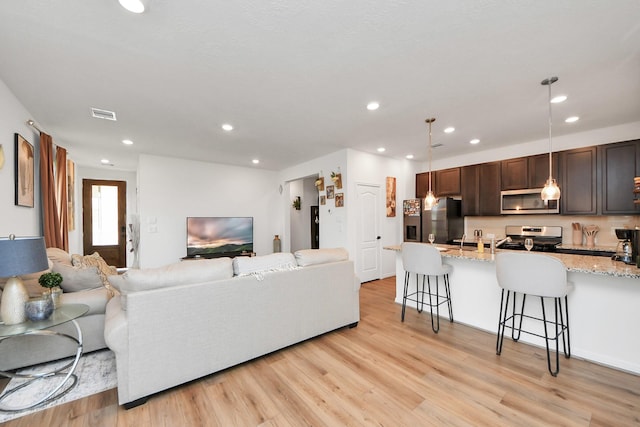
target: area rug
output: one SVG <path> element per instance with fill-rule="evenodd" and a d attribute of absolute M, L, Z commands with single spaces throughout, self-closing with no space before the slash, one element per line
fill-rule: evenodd
<path fill-rule="evenodd" d="M 58 399 L 28 411 L 13 413 L 0 412 L 0 423 L 55 406 L 108 390 L 116 387 L 117 379 L 114 353 L 109 350 L 100 350 L 82 356 L 78 363 L 75 373 L 78 377 L 78 383 L 70 392 Z M 44 379 L 13 394 L 3 402 L 3 406 L 18 407 L 37 400 L 39 396 L 43 396 L 60 382 L 58 381 Z M 21 373 L 45 372 L 53 370 L 54 366 L 64 366 L 71 359 L 66 359 L 61 361 L 45 364 L 19 371 Z M 7 388 L 12 389 L 25 380 L 13 378 Z"/>

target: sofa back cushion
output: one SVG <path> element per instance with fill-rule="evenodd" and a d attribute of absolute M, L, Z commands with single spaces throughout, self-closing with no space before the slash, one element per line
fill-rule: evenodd
<path fill-rule="evenodd" d="M 120 276 L 110 277 L 112 284 L 117 287 L 124 293 L 142 291 L 172 286 L 200 283 L 231 278 L 233 277 L 233 272 L 232 263 L 230 258 L 218 258 L 214 259 L 209 259 L 187 260 L 157 268 L 145 269 L 130 269 L 124 274 Z"/>
<path fill-rule="evenodd" d="M 321 249 L 309 249 L 299 250 L 294 253 L 297 263 L 297 265 L 302 267 L 307 266 L 347 260 L 349 259 L 348 251 L 344 248 L 325 248 Z"/>
<path fill-rule="evenodd" d="M 233 271 L 235 276 L 254 275 L 259 278 L 260 278 L 263 273 L 271 271 L 277 271 L 290 270 L 298 267 L 292 253 L 274 253 L 272 254 L 253 257 L 237 257 L 233 259 Z"/>

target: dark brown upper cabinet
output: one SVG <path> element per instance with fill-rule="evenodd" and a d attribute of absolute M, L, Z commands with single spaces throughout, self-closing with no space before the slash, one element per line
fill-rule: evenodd
<path fill-rule="evenodd" d="M 637 214 L 639 211 L 634 203 L 634 178 L 640 171 L 640 140 L 598 146 L 598 158 L 600 162 L 601 190 L 601 213 L 606 215 L 617 214 Z"/>
<path fill-rule="evenodd" d="M 561 172 L 559 185 L 561 190 L 561 213 L 567 215 L 588 215 L 597 214 L 597 147 L 587 147 L 560 152 L 560 168 Z"/>
<path fill-rule="evenodd" d="M 549 156 L 548 153 L 528 157 L 528 188 L 543 188 L 549 176 Z M 552 175 L 554 179 L 559 180 L 559 155 L 557 152 L 552 154 Z"/>
<path fill-rule="evenodd" d="M 528 188 L 528 158 L 525 157 L 510 159 L 501 161 L 501 190 L 515 190 Z"/>
<path fill-rule="evenodd" d="M 479 203 L 479 165 L 472 165 L 468 166 L 461 167 L 461 195 L 462 200 L 461 204 L 463 216 L 474 216 L 479 215 L 480 210 Z"/>
<path fill-rule="evenodd" d="M 500 191 L 501 187 L 501 162 L 497 161 L 498 162 L 484 163 L 479 165 L 479 215 L 483 216 L 500 215 L 501 207 L 501 195 Z"/>
<path fill-rule="evenodd" d="M 416 198 L 424 198 L 428 192 L 429 186 L 429 174 L 430 173 L 426 172 L 416 174 Z M 432 173 L 432 190 L 434 187 L 435 177 L 435 173 Z"/>
<path fill-rule="evenodd" d="M 455 196 L 459 196 L 461 193 L 461 177 L 460 166 L 455 168 L 453 168 L 435 171 L 435 181 L 434 192 L 436 197 Z"/>
<path fill-rule="evenodd" d="M 501 162 L 493 162 L 467 166 L 461 168 L 461 180 L 462 212 L 463 216 L 487 216 L 500 215 L 500 184 L 501 178 L 500 170 Z"/>

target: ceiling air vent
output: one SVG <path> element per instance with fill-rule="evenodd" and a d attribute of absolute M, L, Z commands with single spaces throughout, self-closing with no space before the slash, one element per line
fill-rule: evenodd
<path fill-rule="evenodd" d="M 116 116 L 115 112 L 110 111 L 102 109 L 95 108 L 91 108 L 92 117 L 102 119 L 116 121 Z"/>
<path fill-rule="evenodd" d="M 434 144 L 433 143 L 432 148 L 437 148 L 443 146 L 443 144 L 441 143 L 436 143 L 438 144 Z"/>

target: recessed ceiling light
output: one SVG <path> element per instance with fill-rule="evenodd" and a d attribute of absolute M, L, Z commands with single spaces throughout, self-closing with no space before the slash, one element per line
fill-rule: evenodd
<path fill-rule="evenodd" d="M 386 151 L 387 150 L 383 147 L 380 147 L 376 150 L 381 153 Z"/>
<path fill-rule="evenodd" d="M 374 101 L 367 104 L 367 109 L 371 111 L 377 110 L 379 107 L 380 106 L 379 103 Z"/>
<path fill-rule="evenodd" d="M 565 95 L 558 95 L 551 99 L 550 103 L 559 103 L 564 102 L 567 98 L 567 96 Z"/>
<path fill-rule="evenodd" d="M 469 141 L 470 144 L 474 144 L 474 145 L 479 143 L 480 141 L 480 140 L 476 138 Z"/>
<path fill-rule="evenodd" d="M 229 131 L 233 130 L 233 126 L 230 124 L 226 123 L 221 126 L 223 130 L 228 131 Z"/>
<path fill-rule="evenodd" d="M 122 139 L 122 143 L 125 145 L 133 145 L 133 141 L 128 139 L 124 139 L 123 141 Z"/>
<path fill-rule="evenodd" d="M 409 159 L 413 159 L 414 157 L 414 155 L 413 154 L 410 154 L 406 155 L 406 158 Z"/>
<path fill-rule="evenodd" d="M 253 159 L 252 162 L 254 164 L 258 164 L 261 162 L 257 159 Z"/>
<path fill-rule="evenodd" d="M 455 131 L 455 128 L 453 127 L 448 127 L 444 129 L 444 132 L 447 133 L 451 133 Z"/>
<path fill-rule="evenodd" d="M 579 117 L 577 116 L 571 116 L 573 117 L 569 117 L 566 119 L 565 120 L 566 123 L 573 123 L 579 120 Z"/>
<path fill-rule="evenodd" d="M 137 13 L 137 14 L 141 13 L 145 11 L 145 2 L 141 0 L 119 0 L 120 5 L 127 10 L 133 13 Z"/>
<path fill-rule="evenodd" d="M 101 163 L 107 165 L 105 164 L 109 164 L 111 162 L 107 159 L 101 159 Z"/>

